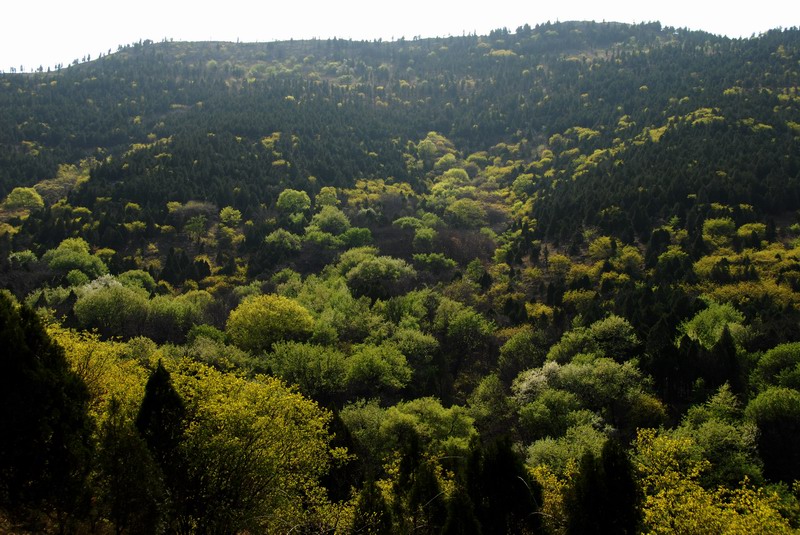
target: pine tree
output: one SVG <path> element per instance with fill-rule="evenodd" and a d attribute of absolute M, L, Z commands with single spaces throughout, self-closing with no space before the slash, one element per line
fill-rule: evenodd
<path fill-rule="evenodd" d="M 179 522 L 186 516 L 181 513 L 192 505 L 186 501 L 190 492 L 186 464 L 180 449 L 186 423 L 186 409 L 182 399 L 172 384 L 170 375 L 160 360 L 145 386 L 145 393 L 135 423 L 136 427 L 160 470 L 164 488 L 167 494 L 167 514 L 171 523 Z"/>
<path fill-rule="evenodd" d="M 467 485 L 469 497 L 476 508 L 476 513 L 483 533 L 534 533 L 539 529 L 540 521 L 537 513 L 541 503 L 541 488 L 529 475 L 522 461 L 514 451 L 509 438 L 499 438 L 487 447 L 475 446 L 467 463 Z"/>
<path fill-rule="evenodd" d="M 54 508 L 63 526 L 64 517 L 83 513 L 80 508 L 87 506 L 86 482 L 92 450 L 90 439 L 92 426 L 88 411 L 89 394 L 84 382 L 70 367 L 62 348 L 51 340 L 35 313 L 26 306 L 18 307 L 6 293 L 0 294 L 0 418 L 0 504 L 13 511 L 28 508 Z"/>
<path fill-rule="evenodd" d="M 566 499 L 569 512 L 568 533 L 573 534 L 596 533 L 620 535 L 636 533 L 639 520 L 638 493 L 632 465 L 625 451 L 616 439 L 610 438 L 606 442 L 598 459 L 589 451 L 582 457 L 579 470 Z"/>
<path fill-rule="evenodd" d="M 112 399 L 109 405 L 108 416 L 101 429 L 98 457 L 100 502 L 108 517 L 115 525 L 117 533 L 154 533 L 159 531 L 161 508 L 164 498 L 164 492 L 160 471 L 144 441 L 131 422 L 122 412 L 119 401 Z"/>

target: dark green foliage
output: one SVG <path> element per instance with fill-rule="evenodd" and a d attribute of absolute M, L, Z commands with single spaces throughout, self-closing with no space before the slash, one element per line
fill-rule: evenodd
<path fill-rule="evenodd" d="M 183 401 L 172 385 L 169 373 L 160 360 L 147 382 L 143 399 L 136 420 L 136 426 L 160 466 L 167 467 L 174 461 L 177 449 L 182 439 L 186 416 L 186 410 Z"/>
<path fill-rule="evenodd" d="M 638 509 L 639 495 L 633 467 L 627 453 L 619 442 L 613 438 L 606 441 L 598 459 L 589 451 L 582 457 L 578 474 L 573 482 L 566 500 L 569 516 L 568 533 L 575 534 L 592 533 L 615 534 L 636 534 L 640 515 Z"/>
<path fill-rule="evenodd" d="M 485 448 L 477 445 L 473 450 L 467 464 L 466 478 L 469 496 L 475 508 L 483 533 L 536 533 L 540 525 L 539 510 L 541 503 L 541 488 L 528 474 L 518 454 L 514 452 L 510 440 L 501 437 Z"/>
<path fill-rule="evenodd" d="M 13 510 L 31 508 L 54 509 L 61 515 L 85 514 L 86 482 L 92 450 L 90 440 L 92 425 L 88 415 L 89 394 L 83 380 L 70 369 L 61 347 L 51 341 L 34 312 L 25 306 L 18 307 L 6 293 L 0 292 L 0 369 L 0 485 L 0 504 Z"/>
<path fill-rule="evenodd" d="M 474 505 L 471 500 L 466 490 L 461 484 L 458 484 L 448 502 L 447 509 L 447 517 L 441 533 L 444 535 L 479 535 L 482 533 L 480 524 L 476 518 Z"/>
<path fill-rule="evenodd" d="M 161 529 L 161 515 L 165 497 L 160 468 L 155 462 L 144 440 L 132 423 L 124 417 L 118 402 L 111 400 L 108 418 L 100 431 L 100 436 L 98 456 L 100 504 L 108 518 L 114 523 L 118 531 L 141 534 L 156 533 Z"/>
<path fill-rule="evenodd" d="M 445 497 L 434 470 L 434 464 L 423 456 L 420 434 L 409 424 L 402 423 L 398 425 L 399 450 L 400 458 L 399 472 L 394 489 L 395 500 L 392 505 L 397 526 L 401 532 L 416 531 L 433 534 L 440 531 L 446 517 Z"/>
<path fill-rule="evenodd" d="M 717 342 L 712 348 L 708 357 L 708 369 L 705 374 L 708 378 L 708 386 L 715 388 L 720 386 L 725 383 L 728 383 L 735 394 L 743 394 L 745 391 L 745 383 L 744 374 L 740 363 L 736 345 L 727 325 L 723 329 L 722 334 Z"/>
<path fill-rule="evenodd" d="M 500 377 L 505 384 L 509 384 L 522 371 L 532 368 L 541 366 L 544 362 L 550 342 L 546 334 L 540 330 L 526 328 L 512 335 L 499 349 L 498 368 Z"/>
<path fill-rule="evenodd" d="M 422 460 L 415 468 L 411 478 L 412 483 L 407 496 L 408 515 L 410 515 L 410 524 L 415 532 L 428 533 L 432 534 L 439 533 L 446 519 L 446 503 L 444 493 L 437 478 L 434 467 L 434 463 Z"/>
<path fill-rule="evenodd" d="M 167 522 L 176 529 L 184 521 L 190 517 L 194 505 L 191 494 L 186 461 L 180 448 L 187 422 L 186 408 L 182 399 L 172 385 L 169 373 L 160 361 L 145 385 L 145 393 L 135 421 L 136 428 L 143 439 L 159 471 L 169 501 L 161 511 L 166 512 Z"/>
<path fill-rule="evenodd" d="M 346 277 L 348 285 L 356 296 L 367 296 L 373 299 L 384 299 L 404 293 L 411 288 L 411 284 L 416 274 L 415 270 L 403 260 L 384 256 L 367 258 L 347 272 Z"/>
<path fill-rule="evenodd" d="M 757 443 L 759 453 L 764 463 L 764 476 L 769 480 L 789 482 L 800 478 L 800 451 L 797 446 L 800 436 L 800 394 L 797 390 L 778 387 L 768 389 L 749 402 L 745 412 L 746 416 L 757 425 L 759 432 Z"/>

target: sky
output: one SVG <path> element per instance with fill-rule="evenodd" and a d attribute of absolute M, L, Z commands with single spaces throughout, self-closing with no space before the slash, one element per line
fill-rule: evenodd
<path fill-rule="evenodd" d="M 788 0 L 749 2 L 706 0 L 605 0 L 550 0 L 546 2 L 535 0 L 405 0 L 398 2 L 359 0 L 192 0 L 135 0 L 127 3 L 104 0 L 4 0 L 0 8 L 0 70 L 47 68 L 107 52 L 140 40 L 221 41 L 264 42 L 280 40 L 336 37 L 363 40 L 448 36 L 476 33 L 480 36 L 500 27 L 513 30 L 525 24 L 578 20 L 610 21 L 632 23 L 659 21 L 666 26 L 701 30 L 731 37 L 749 37 L 777 27 L 800 27 L 800 0 Z"/>

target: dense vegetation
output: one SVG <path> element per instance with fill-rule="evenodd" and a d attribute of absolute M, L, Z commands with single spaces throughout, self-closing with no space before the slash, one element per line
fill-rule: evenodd
<path fill-rule="evenodd" d="M 0 531 L 101 533 L 379 533 L 792 532 L 800 529 L 800 123 L 800 31 L 793 28 L 735 40 L 653 24 L 562 23 L 458 37 L 374 42 L 323 40 L 258 44 L 145 42 L 53 72 L 0 75 L 0 308 Z"/>

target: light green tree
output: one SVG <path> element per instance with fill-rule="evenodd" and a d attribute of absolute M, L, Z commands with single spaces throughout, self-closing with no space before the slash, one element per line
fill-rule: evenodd
<path fill-rule="evenodd" d="M 282 296 L 270 294 L 251 297 L 243 302 L 230 313 L 226 325 L 226 332 L 231 338 L 235 345 L 243 349 L 255 352 L 268 351 L 274 343 L 283 340 L 303 340 L 309 337 L 313 331 L 314 320 L 308 310 L 293 300 Z"/>
<path fill-rule="evenodd" d="M 219 218 L 221 223 L 226 226 L 232 228 L 238 227 L 241 223 L 242 216 L 242 212 L 230 206 L 226 206 L 220 211 Z"/>
<path fill-rule="evenodd" d="M 90 279 L 94 279 L 108 273 L 108 269 L 100 258 L 90 253 L 89 244 L 81 238 L 67 238 L 61 242 L 57 248 L 46 251 L 42 257 L 42 261 L 46 263 L 52 270 L 65 274 L 75 269 L 79 270 L 86 274 Z"/>
<path fill-rule="evenodd" d="M 38 210 L 44 208 L 44 202 L 40 194 L 33 187 L 15 187 L 7 196 L 4 203 L 5 208 L 12 210 L 24 209 L 25 210 Z"/>
<path fill-rule="evenodd" d="M 283 254 L 299 251 L 301 248 L 301 239 L 299 236 L 281 228 L 279 228 L 267 235 L 264 240 L 265 244 L 269 246 L 276 254 Z"/>
<path fill-rule="evenodd" d="M 292 189 L 285 189 L 280 193 L 276 202 L 276 208 L 285 216 L 290 216 L 294 214 L 303 213 L 310 209 L 311 205 L 311 200 L 306 192 Z"/>
<path fill-rule="evenodd" d="M 767 351 L 758 361 L 753 374 L 753 381 L 759 389 L 764 389 L 768 386 L 779 386 L 792 388 L 800 390 L 800 343 L 794 342 L 779 345 Z"/>
<path fill-rule="evenodd" d="M 454 225 L 461 228 L 479 228 L 486 225 L 486 212 L 481 203 L 475 200 L 467 198 L 463 198 L 455 201 L 445 209 L 445 215 L 451 222 Z"/>
<path fill-rule="evenodd" d="M 303 530 L 309 516 L 324 517 L 328 503 L 319 481 L 339 451 L 330 449 L 327 426 L 331 416 L 314 403 L 287 389 L 279 380 L 263 376 L 248 380 L 185 361 L 172 375 L 176 389 L 185 401 L 189 423 L 180 450 L 187 467 L 187 486 L 193 499 L 186 509 L 190 521 L 200 533 L 286 533 Z"/>
<path fill-rule="evenodd" d="M 102 335 L 110 337 L 114 336 L 129 337 L 144 334 L 149 308 L 147 291 L 124 286 L 115 280 L 109 279 L 107 284 L 100 284 L 96 281 L 79 290 L 79 296 L 74 306 L 74 313 L 80 325 L 88 329 L 97 329 Z"/>
<path fill-rule="evenodd" d="M 326 186 L 320 189 L 315 198 L 315 208 L 319 211 L 322 207 L 329 206 L 337 207 L 340 203 L 337 194 L 336 187 Z"/>
<path fill-rule="evenodd" d="M 316 229 L 334 235 L 339 235 L 350 229 L 350 222 L 347 216 L 339 209 L 334 206 L 328 205 L 324 205 L 318 213 L 313 216 L 309 228 Z"/>
<path fill-rule="evenodd" d="M 306 343 L 290 342 L 276 342 L 267 358 L 271 369 L 274 374 L 290 384 L 296 385 L 303 394 L 318 401 L 328 401 L 340 394 L 344 391 L 347 368 L 344 354 L 334 348 Z"/>
<path fill-rule="evenodd" d="M 728 303 L 718 303 L 709 300 L 707 308 L 703 309 L 690 319 L 679 326 L 679 332 L 698 342 L 705 348 L 710 350 L 719 340 L 725 328 L 729 330 L 735 341 L 740 344 L 746 340 L 748 332 L 744 324 L 744 315 Z"/>
<path fill-rule="evenodd" d="M 195 241 L 199 241 L 205 232 L 207 224 L 207 217 L 204 215 L 197 215 L 192 217 L 185 223 L 184 228 L 185 232 Z"/>
<path fill-rule="evenodd" d="M 346 277 L 348 285 L 356 295 L 365 295 L 374 299 L 384 299 L 401 293 L 406 290 L 416 276 L 416 271 L 404 260 L 386 256 L 374 256 L 366 258 L 347 272 Z"/>
<path fill-rule="evenodd" d="M 347 379 L 349 391 L 360 394 L 381 392 L 394 392 L 403 388 L 410 382 L 413 372 L 409 366 L 405 357 L 393 344 L 386 343 L 379 345 L 366 344 L 359 346 L 347 360 Z"/>

